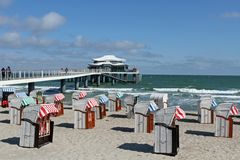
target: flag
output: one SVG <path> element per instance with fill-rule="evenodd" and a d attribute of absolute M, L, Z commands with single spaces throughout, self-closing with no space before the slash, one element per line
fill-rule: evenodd
<path fill-rule="evenodd" d="M 154 101 L 150 101 L 149 107 L 148 108 L 150 112 L 153 112 L 157 110 L 158 108 L 158 107 Z"/>
<path fill-rule="evenodd" d="M 181 106 L 178 106 L 176 107 L 175 118 L 178 120 L 185 118 L 186 118 L 186 114 L 185 113 L 180 107 Z"/>
<path fill-rule="evenodd" d="M 238 115 L 239 112 L 236 106 L 236 105 L 233 104 L 231 107 L 230 111 L 230 115 Z"/>
<path fill-rule="evenodd" d="M 211 105 L 213 107 L 217 107 L 218 104 L 216 103 L 215 99 L 213 99 Z"/>

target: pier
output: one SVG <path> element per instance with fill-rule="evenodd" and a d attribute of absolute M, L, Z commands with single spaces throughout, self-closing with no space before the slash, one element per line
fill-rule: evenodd
<path fill-rule="evenodd" d="M 97 69 L 85 69 L 81 70 L 70 70 L 67 72 L 61 71 L 63 70 L 35 71 L 17 71 L 11 72 L 11 74 L 6 73 L 4 78 L 1 74 L 0 76 L 0 87 L 3 86 L 11 85 L 26 84 L 28 85 L 28 90 L 29 94 L 33 89 L 34 91 L 36 82 L 53 81 L 59 80 L 60 82 L 60 90 L 62 93 L 65 92 L 66 88 L 66 82 L 70 80 L 74 81 L 76 91 L 80 86 L 80 82 L 84 87 L 88 87 L 89 82 L 94 83 L 98 86 L 100 86 L 102 82 L 103 83 L 110 82 L 113 84 L 117 83 L 115 82 L 130 83 L 137 83 L 142 80 L 141 79 L 141 74 L 137 71 L 115 72 L 109 72 L 109 70 Z"/>

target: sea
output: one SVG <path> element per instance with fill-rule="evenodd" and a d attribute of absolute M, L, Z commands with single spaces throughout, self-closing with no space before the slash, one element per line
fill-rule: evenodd
<path fill-rule="evenodd" d="M 168 93 L 169 102 L 169 106 L 181 106 L 184 110 L 189 111 L 196 111 L 198 102 L 200 96 L 208 94 L 212 95 L 217 103 L 228 102 L 236 103 L 238 106 L 240 103 L 240 76 L 222 76 L 200 75 L 142 75 L 142 79 L 139 83 L 135 84 L 131 83 L 128 84 L 124 83 L 116 83 L 113 85 L 110 83 L 105 83 L 100 85 L 99 87 L 94 84 L 89 84 L 89 88 L 79 88 L 79 90 L 85 90 L 89 93 L 93 95 L 101 93 L 114 92 L 121 92 L 124 94 L 136 94 L 143 97 L 146 97 L 153 93 Z M 60 81 L 50 81 L 48 82 L 35 83 L 35 89 L 41 89 L 45 90 L 44 95 L 59 93 Z M 67 82 L 67 89 L 65 94 L 66 98 L 65 103 L 71 104 L 71 95 L 74 91 L 74 82 Z M 17 85 L 19 86 L 14 86 L 17 90 L 22 91 L 27 91 L 27 85 Z"/>

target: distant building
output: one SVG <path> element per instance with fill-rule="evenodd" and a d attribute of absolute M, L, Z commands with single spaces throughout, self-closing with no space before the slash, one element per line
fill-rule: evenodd
<path fill-rule="evenodd" d="M 105 55 L 105 56 L 98 58 L 93 59 L 93 63 L 90 63 L 88 67 L 90 69 L 102 69 L 112 72 L 127 72 L 128 70 L 128 65 L 126 64 L 125 63 L 126 60 L 121 58 L 119 58 L 113 55 Z"/>

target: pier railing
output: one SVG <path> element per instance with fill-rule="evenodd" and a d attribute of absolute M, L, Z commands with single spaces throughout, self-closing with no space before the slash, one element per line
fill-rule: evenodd
<path fill-rule="evenodd" d="M 111 72 L 110 70 L 106 69 L 73 69 L 69 70 L 66 70 L 68 71 L 62 70 L 50 70 L 32 71 L 15 71 L 11 72 L 5 71 L 6 72 L 1 72 L 0 77 L 0 81 L 12 80 L 25 79 L 39 78 L 54 77 L 61 76 L 74 75 L 84 73 L 98 73 Z"/>

